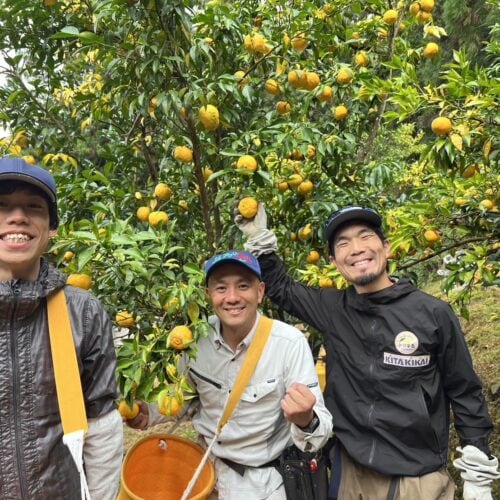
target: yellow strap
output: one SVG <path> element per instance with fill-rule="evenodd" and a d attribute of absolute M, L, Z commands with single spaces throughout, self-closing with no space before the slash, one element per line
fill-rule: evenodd
<path fill-rule="evenodd" d="M 261 315 L 255 335 L 249 347 L 244 361 L 233 387 L 225 407 L 224 411 L 217 428 L 217 435 L 227 422 L 238 403 L 244 390 L 252 376 L 264 347 L 269 337 L 273 324 L 273 320 Z"/>
<path fill-rule="evenodd" d="M 60 415 L 64 434 L 68 434 L 75 431 L 88 429 L 80 376 L 71 328 L 64 292 L 62 289 L 50 297 L 47 302 L 49 330 L 50 341 Z"/>

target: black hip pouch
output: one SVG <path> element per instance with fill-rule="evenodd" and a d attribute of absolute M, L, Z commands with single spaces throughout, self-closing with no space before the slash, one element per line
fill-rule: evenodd
<path fill-rule="evenodd" d="M 287 498 L 287 500 L 327 500 L 329 475 L 329 465 L 328 452 L 326 447 L 316 452 L 304 452 L 299 449 L 295 445 L 291 445 L 284 450 L 281 455 L 279 461 L 280 464 L 278 469 L 282 476 Z"/>

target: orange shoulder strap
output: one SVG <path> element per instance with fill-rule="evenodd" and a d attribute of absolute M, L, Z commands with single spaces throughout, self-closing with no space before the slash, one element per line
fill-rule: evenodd
<path fill-rule="evenodd" d="M 251 343 L 242 366 L 237 377 L 228 399 L 222 416 L 217 427 L 217 434 L 220 432 L 229 419 L 240 399 L 243 391 L 248 384 L 254 372 L 259 359 L 270 334 L 273 324 L 273 320 L 261 315 L 254 338 Z"/>
<path fill-rule="evenodd" d="M 48 317 L 50 342 L 60 414 L 64 435 L 79 430 L 87 431 L 88 428 L 80 376 L 67 306 L 64 292 L 62 288 L 50 297 L 47 302 Z"/>

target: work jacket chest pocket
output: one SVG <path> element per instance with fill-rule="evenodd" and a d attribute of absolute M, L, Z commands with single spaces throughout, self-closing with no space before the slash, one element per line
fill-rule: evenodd
<path fill-rule="evenodd" d="M 247 386 L 242 394 L 240 403 L 237 407 L 235 413 L 238 414 L 244 412 L 245 414 L 249 412 L 264 415 L 268 415 L 280 408 L 280 402 L 284 395 L 284 387 L 278 378 L 271 378 L 267 380 Z"/>

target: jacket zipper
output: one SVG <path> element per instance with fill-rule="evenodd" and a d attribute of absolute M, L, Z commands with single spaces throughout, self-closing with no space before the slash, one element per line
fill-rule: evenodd
<path fill-rule="evenodd" d="M 28 499 L 24 477 L 24 460 L 21 445 L 21 437 L 22 433 L 21 428 L 21 419 L 19 413 L 18 394 L 20 383 L 19 378 L 17 348 L 17 336 L 15 333 L 15 317 L 17 309 L 17 303 L 20 290 L 18 285 L 14 285 L 13 289 L 14 301 L 14 306 L 11 319 L 11 326 L 10 330 L 11 336 L 11 352 L 13 371 L 13 396 L 14 418 L 15 437 L 16 457 L 16 463 L 18 471 L 19 481 L 19 485 L 21 492 L 21 499 Z"/>
<path fill-rule="evenodd" d="M 374 458 L 375 453 L 376 441 L 375 439 L 372 439 L 372 442 L 368 459 L 368 463 L 371 464 Z M 375 403 L 376 402 L 372 402 L 369 408 L 367 415 L 367 422 L 368 426 L 371 426 L 372 416 L 374 411 Z M 372 356 L 369 368 L 369 376 L 373 379 L 374 370 L 375 366 L 374 365 L 375 363 Z M 370 326 L 371 334 L 374 335 L 375 331 L 376 323 L 374 320 Z"/>

